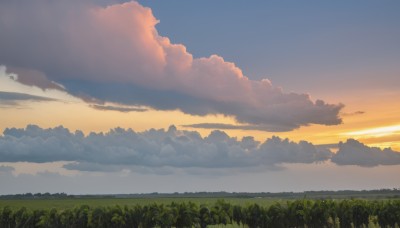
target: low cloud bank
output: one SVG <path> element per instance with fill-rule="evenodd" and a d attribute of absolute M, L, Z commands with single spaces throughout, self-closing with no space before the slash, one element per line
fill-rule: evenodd
<path fill-rule="evenodd" d="M 356 140 L 352 139 L 348 139 L 345 143 L 340 142 L 338 152 L 333 156 L 331 160 L 335 163 L 339 165 L 356 165 L 360 166 L 369 167 L 381 165 L 400 165 L 400 153 L 393 150 L 389 148 L 382 149 L 375 147 L 369 147 L 363 144 Z"/>
<path fill-rule="evenodd" d="M 271 138 L 262 143 L 255 141 L 253 137 L 245 137 L 241 140 L 228 136 L 224 131 L 214 131 L 204 138 L 196 131 L 181 131 L 172 126 L 166 131 L 153 129 L 138 133 L 130 129 L 126 130 L 121 128 L 113 129 L 106 133 L 91 133 L 86 136 L 80 131 L 72 132 L 62 126 L 48 129 L 43 129 L 34 125 L 28 125 L 25 129 L 7 128 L 0 139 L 0 162 L 36 162 L 75 161 L 83 164 L 78 165 L 74 163 L 65 167 L 72 169 L 90 170 L 99 169 L 97 164 L 115 166 L 106 168 L 112 170 L 117 166 L 172 167 L 187 168 L 191 167 L 210 168 L 227 168 L 265 166 L 271 166 L 283 163 L 310 163 L 324 161 L 330 158 L 331 154 L 330 150 L 318 149 L 312 144 L 304 141 L 297 143 L 277 137 Z"/>
<path fill-rule="evenodd" d="M 167 130 L 158 130 L 152 129 L 142 132 L 136 132 L 131 129 L 116 128 L 104 133 L 91 133 L 86 136 L 80 131 L 72 132 L 61 126 L 54 128 L 44 129 L 34 125 L 28 125 L 25 129 L 7 128 L 0 138 L 0 162 L 34 162 L 39 163 L 61 161 L 72 161 L 64 167 L 71 170 L 94 171 L 99 170 L 109 172 L 116 171 L 129 167 L 140 167 L 141 169 L 166 167 L 175 168 L 239 168 L 272 167 L 285 163 L 310 163 L 321 162 L 330 160 L 339 165 L 357 165 L 362 166 L 393 165 L 400 164 L 400 153 L 387 149 L 371 148 L 354 140 L 349 140 L 344 143 L 340 143 L 338 152 L 334 154 L 330 150 L 305 141 L 294 142 L 274 136 L 262 143 L 249 136 L 239 139 L 228 136 L 225 132 L 216 130 L 203 138 L 197 131 L 181 131 L 172 126 Z"/>

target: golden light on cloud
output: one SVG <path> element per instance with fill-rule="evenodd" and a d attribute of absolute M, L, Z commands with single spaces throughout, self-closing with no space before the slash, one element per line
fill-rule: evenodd
<path fill-rule="evenodd" d="M 390 147 L 396 151 L 400 151 L 400 127 L 399 123 L 394 125 L 381 127 L 370 128 L 361 130 L 345 132 L 340 135 L 347 137 L 354 138 L 368 145 L 373 147 L 388 148 Z"/>
<path fill-rule="evenodd" d="M 394 126 L 389 126 L 373 128 L 362 130 L 349 132 L 343 133 L 343 135 L 350 136 L 358 136 L 365 137 L 363 136 L 376 137 L 380 137 L 390 135 L 397 133 L 400 133 L 400 125 L 392 125 Z"/>

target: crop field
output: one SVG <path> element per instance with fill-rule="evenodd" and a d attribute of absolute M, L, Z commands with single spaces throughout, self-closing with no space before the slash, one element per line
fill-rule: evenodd
<path fill-rule="evenodd" d="M 178 228 L 189 227 L 258 227 L 262 228 L 277 227 L 398 227 L 400 219 L 400 200 L 396 199 L 392 200 L 338 199 L 295 199 L 257 198 L 168 198 L 156 197 L 154 198 L 76 198 L 54 199 L 4 199 L 0 201 L 0 227 L 30 227 L 34 228 L 61 227 L 133 227 L 137 228 L 158 227 L 174 227 Z"/>
<path fill-rule="evenodd" d="M 25 207 L 32 210 L 41 209 L 72 209 L 83 205 L 87 205 L 91 207 L 104 207 L 120 205 L 121 206 L 129 206 L 140 205 L 142 206 L 156 203 L 159 204 L 169 204 L 173 202 L 179 203 L 186 202 L 192 202 L 199 205 L 203 204 L 212 205 L 222 198 L 186 198 L 179 197 L 177 198 L 94 198 L 86 199 L 82 198 L 74 199 L 0 199 L 0 208 L 7 206 L 13 209 L 18 209 Z M 244 206 L 256 203 L 262 206 L 266 206 L 267 207 L 277 202 L 284 203 L 288 200 L 282 199 L 260 198 L 223 198 L 227 202 L 233 205 L 239 205 Z"/>
<path fill-rule="evenodd" d="M 246 206 L 250 204 L 257 204 L 264 207 L 268 207 L 276 203 L 285 204 L 289 201 L 304 199 L 333 199 L 337 201 L 345 199 L 363 199 L 371 201 L 378 200 L 400 199 L 400 190 L 394 189 L 381 189 L 383 190 L 359 191 L 322 191 L 291 193 L 228 193 L 224 192 L 212 193 L 197 193 L 165 194 L 161 193 L 154 194 L 112 195 L 97 195 L 69 196 L 65 194 L 49 194 L 45 195 L 37 194 L 24 194 L 18 195 L 0 196 L 0 209 L 8 206 L 12 209 L 18 209 L 25 207 L 32 210 L 41 209 L 72 209 L 84 205 L 92 207 L 129 206 L 133 206 L 138 205 L 143 206 L 153 204 L 162 204 L 167 205 L 173 202 L 177 203 L 192 202 L 198 205 L 204 204 L 207 205 L 212 205 L 219 200 L 223 199 L 224 201 L 233 205 Z"/>

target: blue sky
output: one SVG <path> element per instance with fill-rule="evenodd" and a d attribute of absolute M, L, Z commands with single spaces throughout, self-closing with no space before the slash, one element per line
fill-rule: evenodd
<path fill-rule="evenodd" d="M 150 8 L 161 22 L 156 26 L 160 34 L 168 36 L 174 43 L 183 43 L 194 56 L 199 57 L 217 54 L 238 65 L 249 78 L 256 79 L 269 78 L 273 83 L 291 91 L 312 91 L 321 92 L 322 84 L 329 84 L 332 89 L 355 87 L 387 87 L 400 85 L 398 66 L 400 59 L 400 16 L 398 12 L 400 3 L 396 1 L 236 1 L 197 1 L 139 1 Z M 396 74 L 385 75 L 377 74 L 383 71 L 392 72 L 394 69 Z M 364 73 L 369 71 L 370 75 Z"/>

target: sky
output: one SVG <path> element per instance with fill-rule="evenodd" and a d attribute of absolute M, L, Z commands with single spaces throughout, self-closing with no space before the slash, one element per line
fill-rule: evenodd
<path fill-rule="evenodd" d="M 0 149 L 0 195 L 33 192 L 65 192 L 69 194 L 89 194 L 217 191 L 240 192 L 276 192 L 289 191 L 399 188 L 400 154 L 400 18 L 400 3 L 395 1 L 251 1 L 156 1 L 152 0 L 126 1 L 85 0 L 81 1 L 15 1 L 0 1 Z"/>

